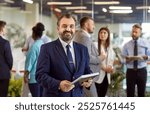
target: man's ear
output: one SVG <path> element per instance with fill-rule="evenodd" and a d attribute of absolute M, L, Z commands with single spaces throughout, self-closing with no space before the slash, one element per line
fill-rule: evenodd
<path fill-rule="evenodd" d="M 88 24 L 86 21 L 84 24 L 85 28 L 87 28 Z"/>

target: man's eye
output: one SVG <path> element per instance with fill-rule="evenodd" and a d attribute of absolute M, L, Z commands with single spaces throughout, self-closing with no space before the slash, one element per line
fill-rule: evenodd
<path fill-rule="evenodd" d="M 67 26 L 65 25 L 63 25 L 62 28 L 67 28 Z"/>
<path fill-rule="evenodd" d="M 74 28 L 74 25 L 71 25 L 70 28 Z"/>

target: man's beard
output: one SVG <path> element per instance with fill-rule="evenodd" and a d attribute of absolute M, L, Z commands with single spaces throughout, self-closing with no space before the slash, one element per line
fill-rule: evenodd
<path fill-rule="evenodd" d="M 93 34 L 94 30 L 93 28 L 93 30 L 89 29 L 88 32 L 89 34 Z"/>
<path fill-rule="evenodd" d="M 60 35 L 62 39 L 62 40 L 66 42 L 71 40 L 73 37 L 73 32 L 69 31 L 65 31 L 61 34 Z"/>
<path fill-rule="evenodd" d="M 133 40 L 137 40 L 139 38 L 136 36 L 132 35 Z"/>

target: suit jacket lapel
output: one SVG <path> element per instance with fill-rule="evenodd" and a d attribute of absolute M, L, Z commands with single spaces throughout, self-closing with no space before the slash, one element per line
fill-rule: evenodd
<path fill-rule="evenodd" d="M 68 59 L 62 45 L 59 40 L 60 39 L 56 40 L 56 46 L 55 44 L 56 48 L 56 49 L 65 63 L 68 68 L 70 72 L 72 72 L 69 64 Z"/>
<path fill-rule="evenodd" d="M 73 43 L 75 56 L 75 64 L 76 62 L 75 67 L 76 70 L 74 71 L 78 71 L 79 67 L 80 55 L 79 57 L 80 53 L 80 52 L 78 47 L 74 41 Z"/>

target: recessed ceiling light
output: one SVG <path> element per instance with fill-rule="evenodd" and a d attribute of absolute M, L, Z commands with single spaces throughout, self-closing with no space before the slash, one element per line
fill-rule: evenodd
<path fill-rule="evenodd" d="M 73 3 L 71 2 L 47 2 L 48 5 L 71 5 Z"/>
<path fill-rule="evenodd" d="M 133 9 L 131 7 L 127 6 L 109 6 L 109 9 L 113 10 L 111 9 L 117 9 L 115 10 L 120 9 L 128 10 Z"/>
<path fill-rule="evenodd" d="M 123 14 L 132 13 L 134 11 L 132 10 L 110 10 L 110 13 L 116 13 Z"/>
<path fill-rule="evenodd" d="M 104 1 L 102 1 L 100 2 L 98 1 L 93 3 L 96 5 L 109 5 L 116 4 L 120 4 L 120 2 L 118 1 L 106 1 L 108 2 Z"/>
<path fill-rule="evenodd" d="M 64 8 L 68 10 L 79 9 L 87 9 L 87 7 L 83 6 L 74 6 L 70 7 L 66 7 Z"/>
<path fill-rule="evenodd" d="M 33 4 L 33 1 L 31 0 L 22 0 L 27 3 Z"/>

